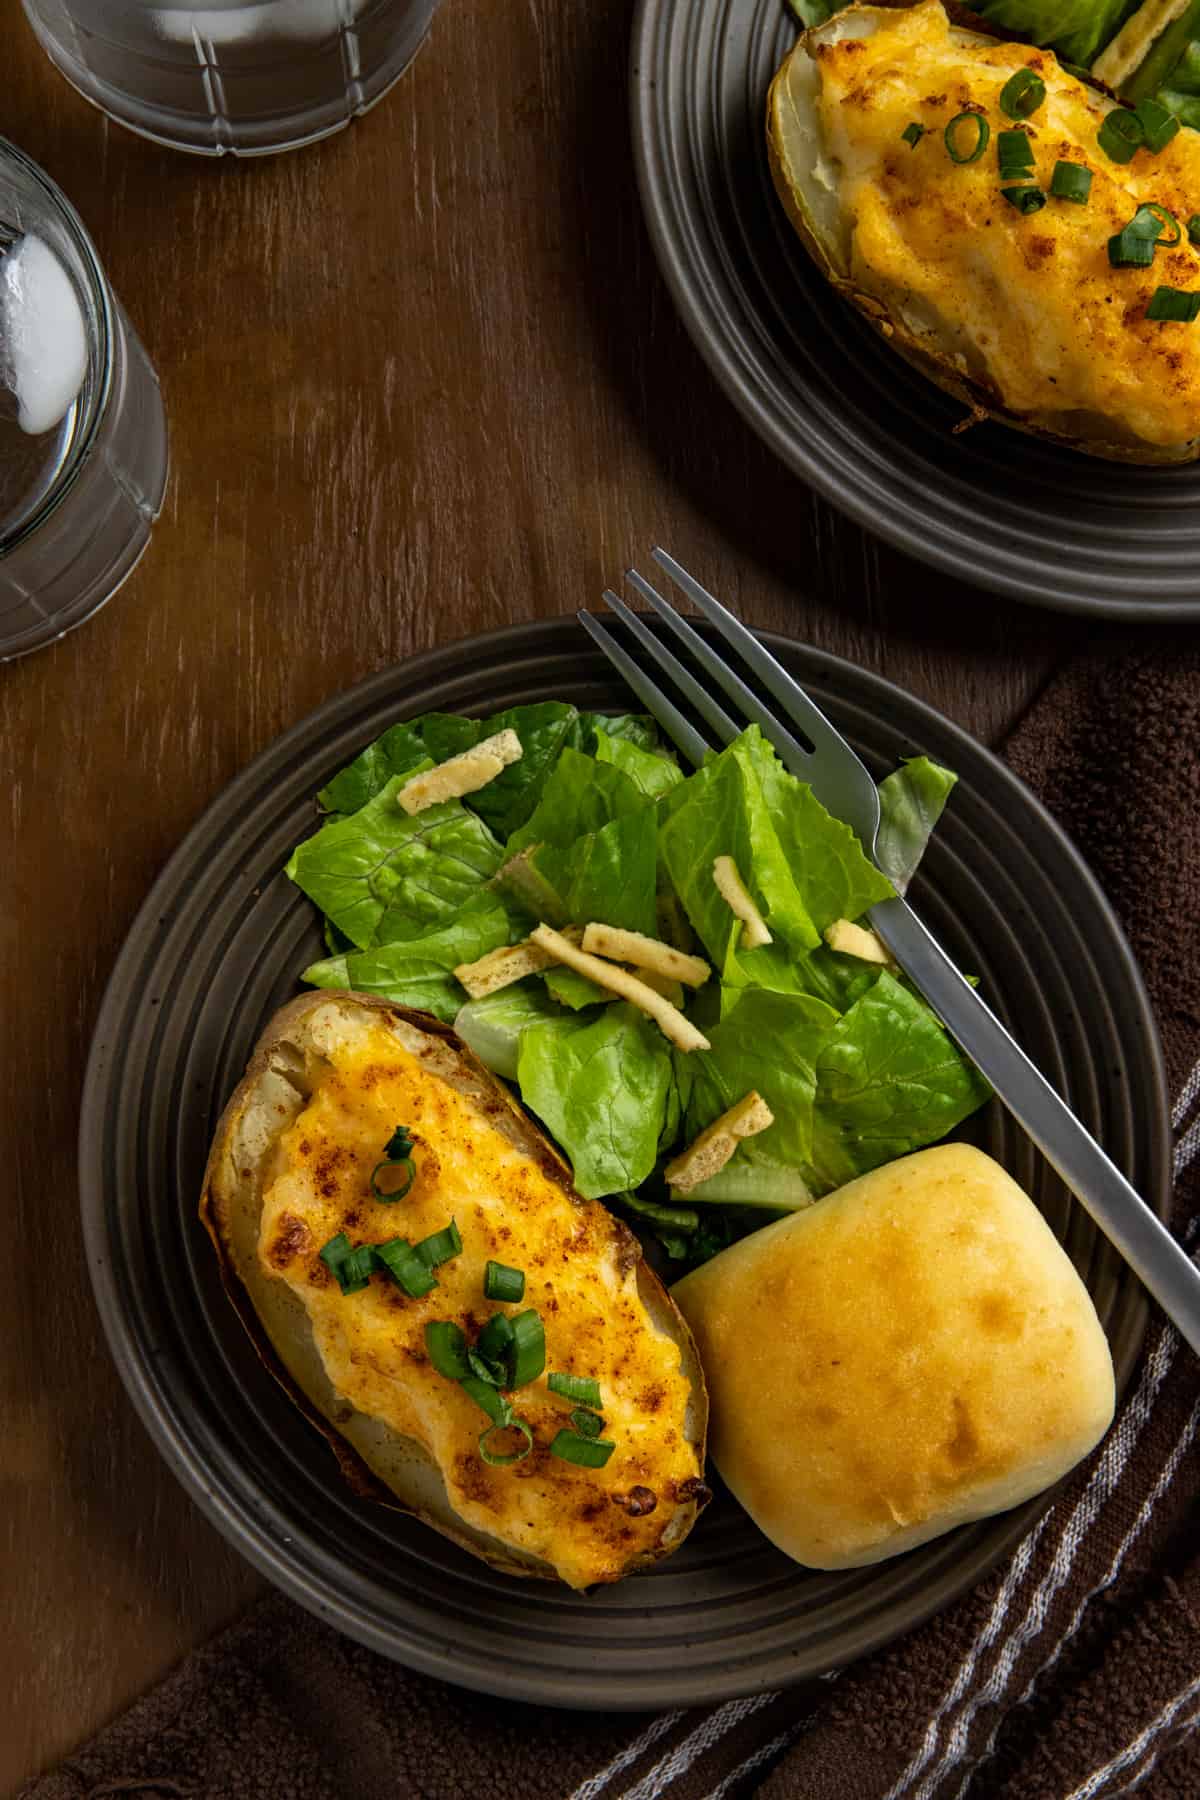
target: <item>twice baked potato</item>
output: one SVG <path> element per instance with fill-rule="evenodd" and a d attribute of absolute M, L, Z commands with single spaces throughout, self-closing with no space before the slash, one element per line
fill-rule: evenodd
<path fill-rule="evenodd" d="M 1200 292 L 1200 251 L 1189 241 L 1187 222 L 1200 208 L 1200 134 L 1183 129 L 1156 151 L 1143 144 L 1126 162 L 1111 159 L 1097 137 L 1115 101 L 1061 67 L 1053 54 L 954 25 L 939 0 L 909 6 L 853 5 L 802 36 L 775 76 L 768 99 L 767 138 L 773 180 L 789 217 L 820 270 L 909 362 L 972 410 L 1100 457 L 1143 463 L 1185 462 L 1200 456 L 1200 326 L 1146 315 L 1157 289 Z M 1108 245 L 1151 203 L 1171 214 L 1149 266 L 1113 266 Z M 1044 85 L 1044 97 L 1028 116 L 1013 116 L 999 102 L 1007 83 L 1024 69 Z M 1076 199 L 1055 192 L 1055 170 L 1065 162 L 1091 174 L 1075 178 Z M 1016 133 L 1026 140 L 1025 169 L 1013 154 Z M 1010 164 L 1001 165 L 1002 132 Z"/>
<path fill-rule="evenodd" d="M 292 1001 L 271 1021 L 219 1123 L 204 1182 L 200 1214 L 216 1246 L 229 1293 L 260 1352 L 296 1403 L 327 1437 L 350 1484 L 358 1493 L 400 1505 L 496 1568 L 515 1575 L 556 1577 L 576 1588 L 619 1579 L 678 1548 L 709 1495 L 703 1483 L 707 1405 L 703 1376 L 689 1330 L 622 1222 L 574 1191 L 567 1166 L 499 1083 L 444 1025 L 372 996 L 320 991 Z M 545 1340 L 545 1368 L 504 1395 L 529 1443 L 497 1426 L 500 1460 L 483 1452 L 493 1421 L 462 1383 L 437 1370 L 425 1326 L 443 1321 L 477 1349 L 490 1320 L 535 1311 Z M 453 1220 L 458 1251 L 442 1244 L 429 1291 L 414 1297 L 382 1268 L 356 1285 L 331 1255 L 330 1245 L 436 1242 Z M 572 1432 L 572 1401 L 549 1387 L 555 1372 L 597 1382 L 604 1466 L 581 1466 L 550 1449 L 560 1431 Z M 520 1307 L 484 1298 L 489 1262 L 525 1276 Z M 409 1141 L 407 1192 L 391 1198 L 385 1164 L 399 1127 Z M 599 1419 L 585 1417 L 579 1430 L 600 1438 Z"/>

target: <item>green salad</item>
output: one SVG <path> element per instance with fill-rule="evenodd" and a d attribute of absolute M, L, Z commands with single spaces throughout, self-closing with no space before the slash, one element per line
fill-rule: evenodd
<path fill-rule="evenodd" d="M 886 1161 L 941 1139 L 984 1101 L 989 1089 L 896 968 L 830 947 L 875 904 L 907 886 L 956 778 L 924 757 L 910 759 L 882 782 L 877 868 L 848 827 L 830 815 L 753 726 L 691 773 L 681 768 L 647 717 L 595 715 L 555 702 L 514 708 L 483 721 L 435 713 L 392 727 L 320 791 L 323 824 L 293 851 L 286 872 L 324 914 L 328 956 L 303 971 L 306 983 L 380 995 L 448 1022 L 492 1071 L 511 1084 L 571 1162 L 579 1191 L 628 1213 L 681 1265 L 694 1265 L 768 1217 L 797 1208 Z M 646 1012 L 560 962 L 472 1000 L 455 970 L 527 940 L 539 923 L 561 930 L 599 924 L 641 934 L 704 959 L 712 974 L 674 997 L 709 1047 L 682 1052 Z M 664 1165 L 751 1091 L 767 1102 L 773 1123 L 742 1141 L 721 1170 L 680 1198 L 663 1179 Z M 520 755 L 475 791 L 408 813 L 397 797 L 411 779 L 506 732 L 516 733 Z M 713 863 L 731 857 L 771 940 L 747 949 L 745 925 L 714 881 Z"/>

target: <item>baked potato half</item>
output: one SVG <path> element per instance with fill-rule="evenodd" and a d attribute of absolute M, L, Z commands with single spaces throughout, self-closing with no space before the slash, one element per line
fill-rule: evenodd
<path fill-rule="evenodd" d="M 787 214 L 818 268 L 904 358 L 971 410 L 1095 456 L 1144 464 L 1186 462 L 1200 456 L 1200 327 L 1146 317 L 1155 289 L 1200 290 L 1200 253 L 1187 237 L 1186 222 L 1200 207 L 1200 134 L 1183 130 L 1156 153 L 1143 146 L 1125 163 L 1112 160 L 1098 142 L 1099 127 L 1118 103 L 1062 68 L 1053 54 L 954 24 L 939 0 L 911 5 L 853 5 L 802 36 L 773 79 L 767 107 L 767 143 L 774 184 Z M 1150 202 L 1180 222 L 1173 233 L 1166 226 L 1151 267 L 1113 267 L 1107 245 Z M 999 103 L 1004 86 L 1023 69 L 1044 82 L 1045 98 L 1027 118 L 1013 118 Z M 1092 176 L 1083 202 L 1053 192 L 1056 166 L 1077 163 Z M 1019 131 L 1028 144 L 1027 170 L 1017 176 L 1000 170 L 1000 134 Z"/>
<path fill-rule="evenodd" d="M 410 1512 L 505 1574 L 561 1579 L 577 1589 L 619 1579 L 672 1552 L 683 1542 L 709 1495 L 703 1484 L 707 1399 L 691 1333 L 623 1223 L 574 1191 L 567 1166 L 509 1094 L 445 1025 L 372 996 L 323 991 L 291 1001 L 268 1025 L 216 1129 L 199 1210 L 218 1252 L 226 1288 L 258 1351 L 296 1404 L 327 1438 L 352 1489 Z M 492 1422 L 462 1385 L 433 1366 L 424 1326 L 449 1321 L 472 1343 L 495 1314 L 536 1310 L 545 1336 L 545 1371 L 507 1395 L 532 1440 L 521 1460 L 498 1464 L 481 1453 Z M 352 1292 L 319 1252 L 338 1236 L 374 1246 L 401 1235 L 414 1244 L 446 1229 L 453 1218 L 462 1248 L 436 1264 L 436 1286 L 416 1299 L 381 1270 Z M 551 1371 L 598 1381 L 605 1441 L 614 1445 L 603 1467 L 578 1466 L 550 1450 L 558 1431 L 571 1426 L 571 1401 L 548 1389 Z M 411 1138 L 411 1185 L 400 1198 L 376 1197 L 390 1174 L 376 1175 L 400 1125 Z M 484 1279 L 489 1260 L 525 1273 L 521 1308 L 485 1299 Z"/>

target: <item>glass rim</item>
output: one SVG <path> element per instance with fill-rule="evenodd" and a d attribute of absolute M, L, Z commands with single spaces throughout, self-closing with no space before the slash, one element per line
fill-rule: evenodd
<path fill-rule="evenodd" d="M 90 397 L 90 410 L 82 430 L 77 432 L 66 460 L 33 510 L 0 536 L 0 558 L 9 553 L 44 525 L 69 493 L 94 442 L 108 404 L 113 378 L 114 320 L 111 289 L 83 222 L 67 197 L 47 173 L 12 141 L 0 135 L 0 164 L 11 161 L 42 194 L 50 211 L 57 216 L 79 257 L 88 287 L 97 340 L 99 378 Z"/>

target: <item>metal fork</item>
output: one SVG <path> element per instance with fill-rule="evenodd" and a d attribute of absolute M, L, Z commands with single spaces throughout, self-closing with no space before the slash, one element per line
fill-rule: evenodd
<path fill-rule="evenodd" d="M 702 718 L 718 745 L 729 742 L 748 722 L 757 724 L 791 772 L 805 780 L 830 812 L 850 825 L 873 860 L 880 819 L 878 792 L 869 771 L 812 700 L 759 640 L 667 553 L 655 547 L 654 559 L 776 701 L 779 712 L 767 707 L 728 662 L 634 570 L 626 579 L 733 705 L 733 715 L 623 600 L 607 589 L 603 598 L 645 651 L 645 662 L 637 660 L 588 612 L 579 612 L 579 621 L 687 759 L 698 765 L 711 745 L 649 673 L 647 664 L 666 677 Z M 897 962 L 1017 1120 L 1194 1349 L 1200 1354 L 1200 1272 L 979 996 L 902 897 L 873 906 L 869 920 Z"/>

